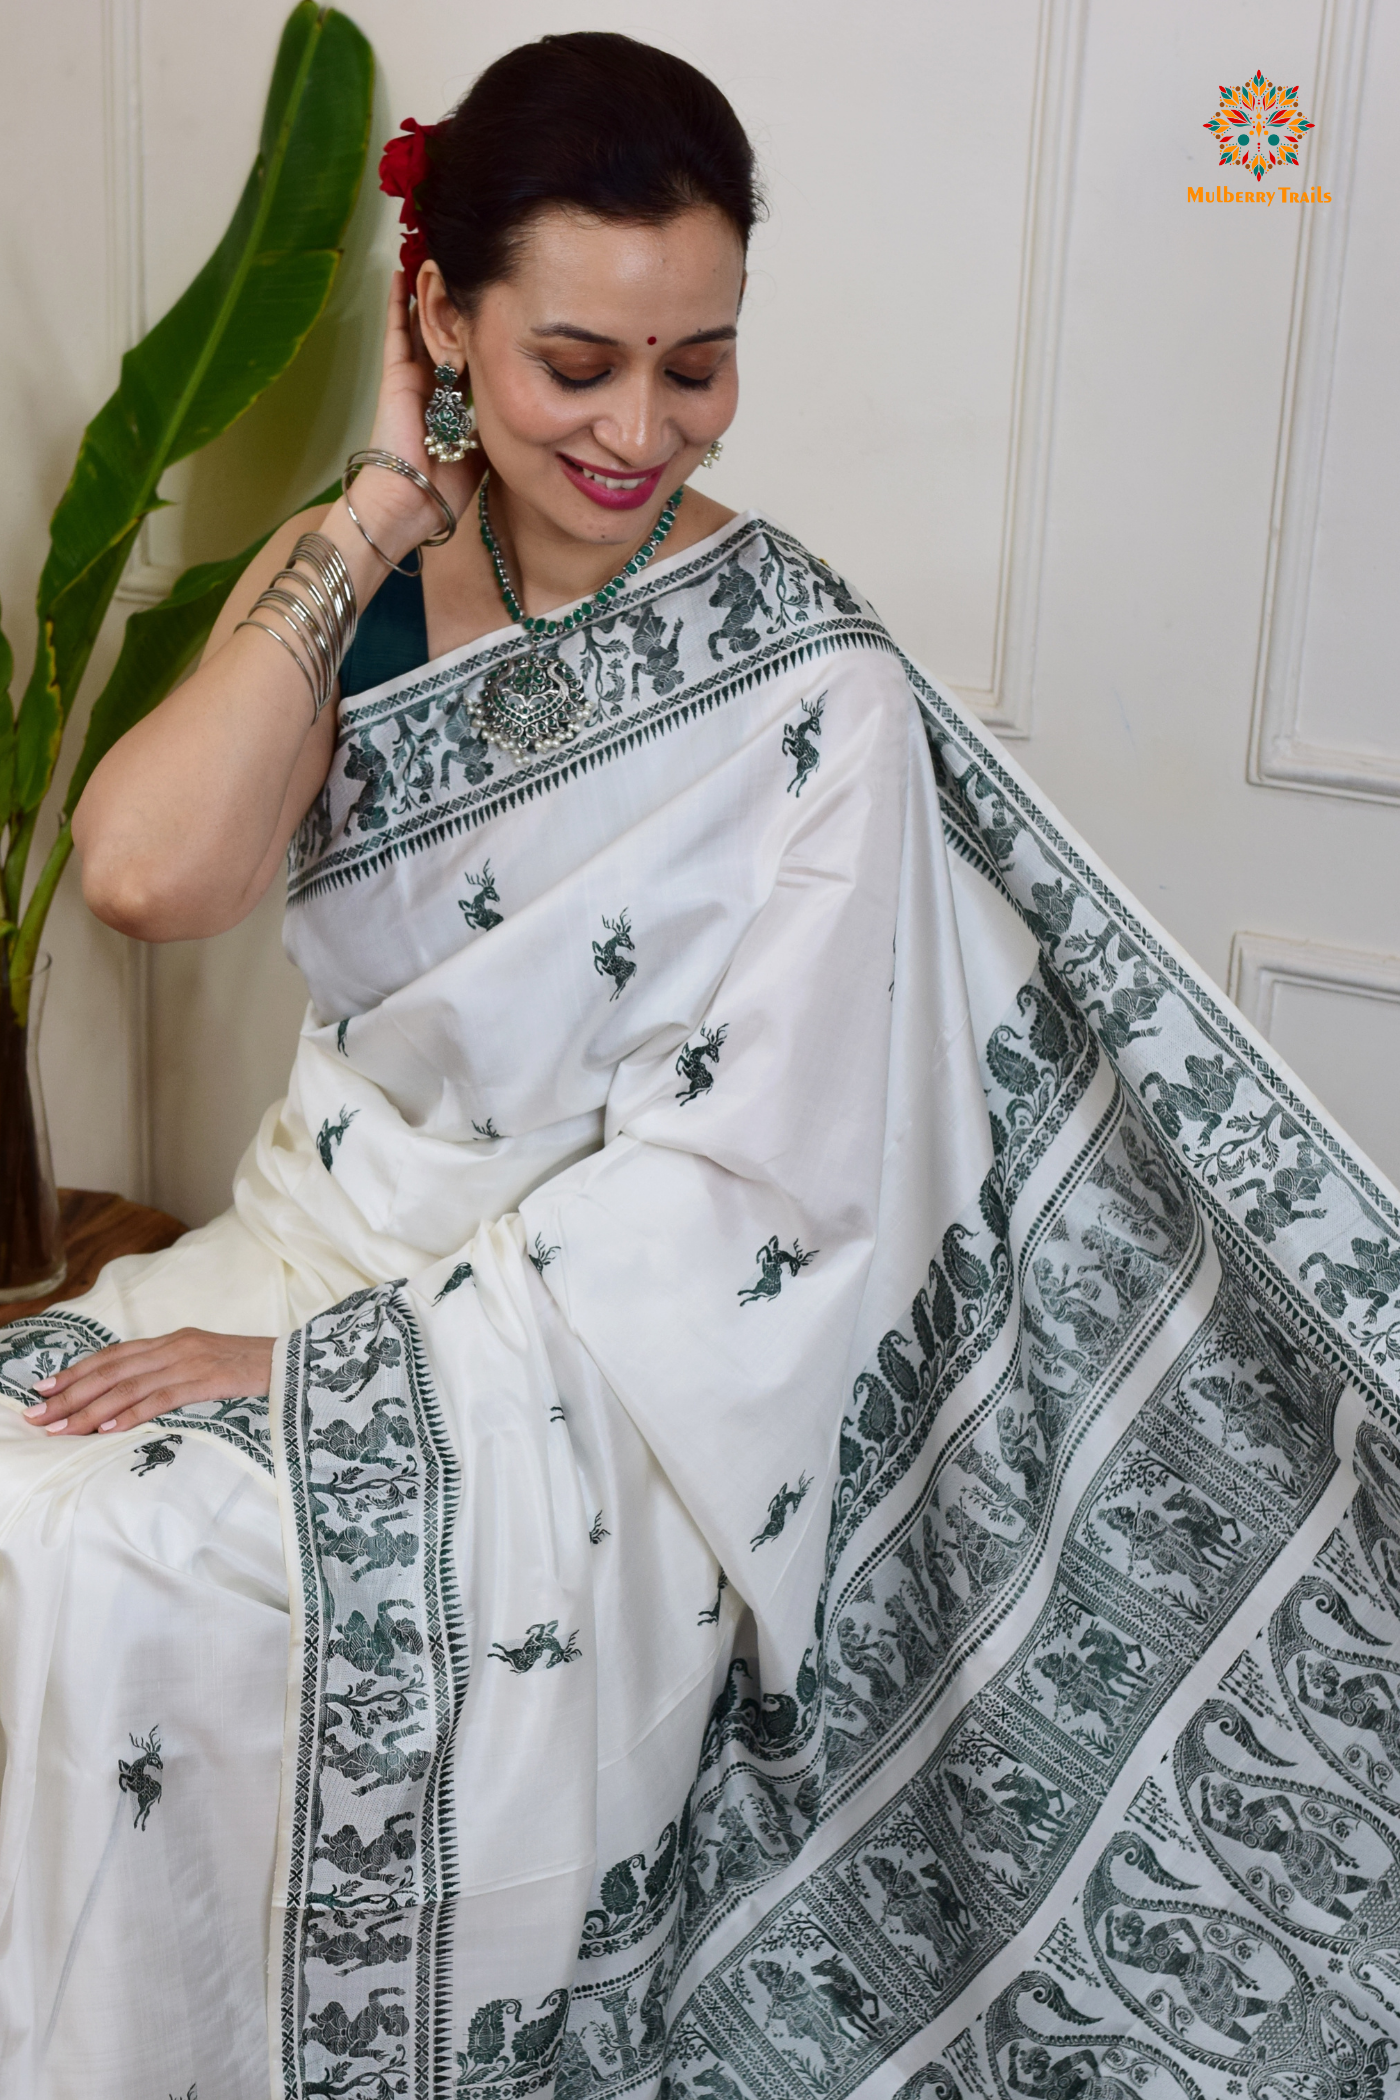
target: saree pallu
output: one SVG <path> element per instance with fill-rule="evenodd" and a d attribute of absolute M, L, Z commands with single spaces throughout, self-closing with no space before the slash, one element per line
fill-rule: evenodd
<path fill-rule="evenodd" d="M 1400 1217 L 1395 1194 L 956 705 L 900 654 L 869 607 L 782 531 L 752 513 L 635 579 L 613 608 L 557 645 L 594 702 L 591 725 L 565 750 L 515 763 L 474 732 L 465 700 L 526 645 L 513 629 L 346 704 L 328 785 L 292 848 L 286 939 L 312 997 L 290 1087 L 240 1168 L 233 1211 L 162 1255 L 113 1264 L 87 1299 L 2 1331 L 0 1979 L 6 2100 L 263 2092 L 310 2098 L 831 2100 L 1383 2100 L 1400 2053 Z M 19 1417 L 39 1376 L 108 1339 L 184 1325 L 281 1333 L 272 1392 L 79 1443 L 38 1437 Z"/>

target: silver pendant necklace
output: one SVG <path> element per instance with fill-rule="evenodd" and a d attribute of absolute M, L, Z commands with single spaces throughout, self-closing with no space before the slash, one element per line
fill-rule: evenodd
<path fill-rule="evenodd" d="M 560 620 L 527 617 L 514 592 L 490 522 L 487 497 L 489 470 L 481 482 L 477 506 L 480 531 L 508 615 L 533 639 L 534 647 L 493 671 L 467 709 L 475 732 L 519 760 L 553 750 L 571 741 L 585 724 L 591 707 L 581 679 L 555 653 L 545 653 L 541 646 L 573 631 L 587 619 L 606 609 L 631 579 L 653 559 L 674 524 L 685 486 L 672 492 L 651 535 L 614 578 Z"/>

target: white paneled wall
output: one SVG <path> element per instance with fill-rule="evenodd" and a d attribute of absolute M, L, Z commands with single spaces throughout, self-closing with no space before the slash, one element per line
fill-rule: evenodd
<path fill-rule="evenodd" d="M 408 114 L 437 117 L 499 50 L 553 28 L 618 28 L 682 51 L 721 82 L 757 141 L 773 208 L 755 243 L 742 338 L 744 398 L 713 492 L 770 511 L 861 584 L 906 645 L 998 725 L 1074 822 L 1210 972 L 1224 979 L 1233 936 L 1374 958 L 1395 955 L 1400 746 L 1381 625 L 1397 549 L 1391 372 L 1396 288 L 1383 115 L 1400 80 L 1400 16 L 1348 0 L 1181 0 L 1169 10 L 1116 0 L 709 0 L 704 10 L 547 0 L 364 0 L 351 8 L 379 57 L 375 139 Z M 176 296 L 219 235 L 247 169 L 285 0 L 56 0 L 7 27 L 18 61 L 0 70 L 5 300 L 0 316 L 0 582 L 22 654 L 45 525 L 83 423 L 111 387 L 117 347 Z M 234 1161 L 284 1077 L 301 999 L 268 906 L 223 940 L 154 953 L 147 970 L 83 913 L 73 883 L 52 920 L 56 982 L 44 1053 L 61 1178 L 145 1192 L 194 1221 L 222 1205 Z M 394 215 L 369 178 L 331 310 L 293 372 L 227 437 L 169 479 L 177 503 L 143 536 L 122 613 L 190 561 L 228 551 L 321 484 L 367 430 Z M 1384 1079 L 1400 1062 L 1400 1000 L 1283 970 L 1257 1015 L 1319 1094 L 1399 1174 L 1400 1121 Z M 1293 83 L 1316 126 L 1292 182 L 1326 179 L 1333 205 L 1242 210 L 1189 204 L 1187 186 L 1214 183 L 1218 151 L 1204 128 L 1219 90 L 1256 70 Z"/>

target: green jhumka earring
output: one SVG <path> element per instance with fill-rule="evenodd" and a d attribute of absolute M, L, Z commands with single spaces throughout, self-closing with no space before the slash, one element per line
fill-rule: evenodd
<path fill-rule="evenodd" d="M 470 450 L 480 448 L 474 407 L 461 395 L 458 373 L 449 365 L 441 364 L 434 369 L 435 389 L 425 412 L 426 450 L 431 458 L 446 463 L 457 463 Z"/>

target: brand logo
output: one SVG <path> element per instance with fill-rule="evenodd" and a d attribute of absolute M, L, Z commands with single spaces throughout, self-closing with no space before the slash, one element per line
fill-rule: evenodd
<path fill-rule="evenodd" d="M 1260 184 L 1267 170 L 1284 165 L 1297 165 L 1299 148 L 1305 133 L 1316 127 L 1303 116 L 1298 104 L 1298 87 L 1279 87 L 1257 70 L 1252 80 L 1235 87 L 1221 86 L 1219 111 L 1202 126 L 1213 134 L 1220 146 L 1220 165 L 1247 169 Z"/>

